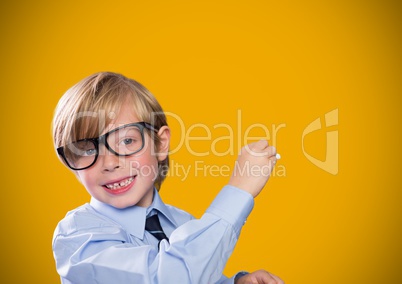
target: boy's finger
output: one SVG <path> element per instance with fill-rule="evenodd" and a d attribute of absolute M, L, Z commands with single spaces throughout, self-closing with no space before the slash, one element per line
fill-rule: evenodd
<path fill-rule="evenodd" d="M 258 156 L 268 156 L 275 155 L 276 153 L 276 148 L 273 146 L 269 146 L 268 141 L 264 140 L 260 140 L 260 141 L 249 144 L 244 147 L 247 152 L 251 154 L 258 154 Z"/>
<path fill-rule="evenodd" d="M 263 151 L 259 153 L 258 152 L 258 156 L 267 156 L 267 158 L 271 160 L 271 159 L 275 159 L 276 162 L 277 156 L 276 158 L 277 152 L 276 147 L 272 146 L 267 147 L 264 151 Z"/>
<path fill-rule="evenodd" d="M 276 147 L 272 146 L 270 146 L 267 148 L 267 152 L 269 156 L 275 156 L 276 158 L 277 151 Z"/>
<path fill-rule="evenodd" d="M 262 140 L 257 141 L 249 144 L 250 148 L 256 150 L 263 150 L 269 146 L 269 144 L 267 140 L 262 139 Z"/>
<path fill-rule="evenodd" d="M 277 282 L 277 284 L 284 284 L 283 280 L 281 279 L 277 276 L 271 273 L 269 273 Z"/>

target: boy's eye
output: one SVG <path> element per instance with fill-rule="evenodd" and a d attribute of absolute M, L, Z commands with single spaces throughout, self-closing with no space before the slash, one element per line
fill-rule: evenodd
<path fill-rule="evenodd" d="M 72 152 L 76 154 L 75 155 L 82 157 L 92 156 L 96 155 L 97 151 L 95 146 L 94 143 L 93 143 L 89 141 L 78 141 L 80 142 L 73 143 L 73 147 L 71 147 Z"/>
<path fill-rule="evenodd" d="M 123 147 L 121 146 L 130 147 L 138 146 L 138 144 L 140 144 L 141 139 L 140 137 L 132 136 L 125 136 L 127 137 L 123 137 L 118 143 L 118 147 Z"/>
<path fill-rule="evenodd" d="M 92 156 L 96 154 L 96 149 L 94 148 L 92 149 L 88 149 L 83 152 L 83 156 Z"/>
<path fill-rule="evenodd" d="M 129 154 L 129 153 L 137 151 L 141 146 L 141 140 L 137 139 L 135 138 L 137 137 L 123 137 L 116 145 L 115 151 L 121 154 Z"/>
<path fill-rule="evenodd" d="M 125 145 L 129 145 L 134 143 L 135 142 L 134 139 L 130 138 L 126 138 L 124 139 L 123 139 L 122 143 Z"/>

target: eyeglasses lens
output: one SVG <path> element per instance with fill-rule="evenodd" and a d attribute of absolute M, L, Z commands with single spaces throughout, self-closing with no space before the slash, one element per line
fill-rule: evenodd
<path fill-rule="evenodd" d="M 97 150 L 95 145 L 93 141 L 85 140 L 81 140 L 83 141 L 79 141 L 72 143 L 68 144 L 67 147 L 64 147 L 64 154 L 67 160 L 68 164 L 72 167 L 77 169 L 81 169 L 87 167 L 93 163 L 96 158 Z"/>
<path fill-rule="evenodd" d="M 142 134 L 139 128 L 135 126 L 130 126 L 121 129 L 117 131 L 110 133 L 107 138 L 107 143 L 112 150 L 120 155 L 129 155 L 134 153 L 138 151 L 143 147 L 143 143 Z"/>

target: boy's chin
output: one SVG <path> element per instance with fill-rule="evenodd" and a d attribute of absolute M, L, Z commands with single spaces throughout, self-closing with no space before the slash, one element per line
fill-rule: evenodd
<path fill-rule="evenodd" d="M 153 196 L 153 192 L 151 198 L 149 198 L 143 197 L 142 199 L 138 200 L 129 200 L 129 198 L 128 197 L 122 198 L 117 199 L 119 200 L 114 200 L 108 204 L 118 209 L 123 209 L 134 206 L 144 207 L 148 207 L 152 204 Z"/>
<path fill-rule="evenodd" d="M 138 206 L 139 202 L 137 201 L 131 201 L 131 202 L 126 200 L 118 201 L 114 200 L 116 201 L 110 202 L 108 202 L 108 204 L 118 209 L 123 209 L 134 206 Z"/>

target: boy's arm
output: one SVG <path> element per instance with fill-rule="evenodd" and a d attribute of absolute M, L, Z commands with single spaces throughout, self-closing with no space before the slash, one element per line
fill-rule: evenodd
<path fill-rule="evenodd" d="M 250 193 L 255 198 L 262 190 L 269 178 L 273 168 L 277 161 L 276 148 L 269 145 L 266 140 L 260 140 L 260 141 L 250 144 L 245 147 L 243 147 L 236 163 L 235 169 L 229 183 L 230 184 Z M 240 284 L 256 283 L 267 284 L 283 284 L 284 282 L 277 276 L 264 270 L 260 270 L 242 275 L 238 275 L 235 279 L 234 284 Z"/>

